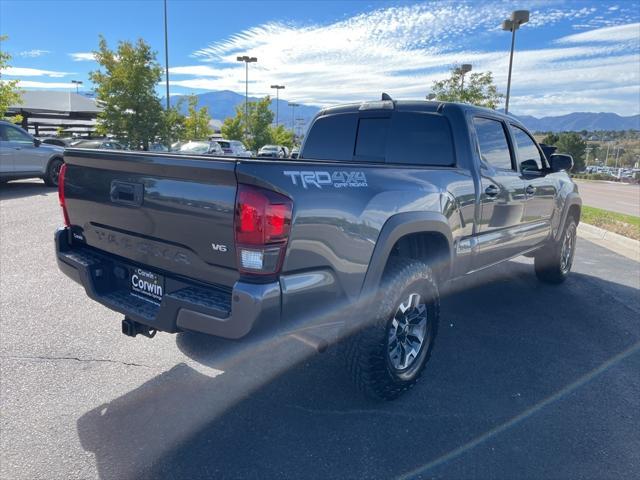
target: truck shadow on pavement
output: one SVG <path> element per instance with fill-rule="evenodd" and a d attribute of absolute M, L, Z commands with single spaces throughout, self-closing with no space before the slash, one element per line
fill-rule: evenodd
<path fill-rule="evenodd" d="M 100 478 L 393 478 L 407 474 L 411 477 L 498 478 L 533 477 L 575 477 L 624 476 L 633 466 L 633 448 L 620 432 L 633 431 L 632 411 L 640 411 L 640 400 L 627 392 L 640 391 L 638 344 L 640 303 L 637 290 L 576 272 L 560 287 L 538 284 L 529 264 L 510 262 L 451 287 L 457 291 L 443 300 L 440 331 L 431 360 L 419 385 L 399 400 L 389 403 L 365 400 L 353 389 L 335 347 L 318 356 L 307 346 L 290 338 L 263 343 L 230 342 L 189 333 L 177 336 L 177 346 L 203 369 L 181 363 L 114 401 L 86 413 L 76 422 L 83 449 L 94 453 Z M 582 444 L 581 433 L 587 428 L 603 434 Z M 608 374 L 604 371 L 623 375 L 625 383 Z M 631 373 L 620 369 L 632 359 Z M 620 396 L 625 396 L 626 408 L 620 411 Z M 215 377 L 215 368 L 225 372 Z"/>
<path fill-rule="evenodd" d="M 40 195 L 45 195 L 50 193 L 57 192 L 57 188 L 46 186 L 42 180 L 33 179 L 28 181 L 21 181 L 4 183 L 0 184 L 0 200 L 7 200 Z"/>

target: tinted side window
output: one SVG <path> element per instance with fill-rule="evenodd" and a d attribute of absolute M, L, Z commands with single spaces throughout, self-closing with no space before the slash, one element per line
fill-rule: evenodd
<path fill-rule="evenodd" d="M 386 149 L 389 119 L 387 118 L 361 118 L 359 122 L 355 152 L 358 160 L 384 162 Z"/>
<path fill-rule="evenodd" d="M 31 137 L 27 134 L 17 128 L 7 126 L 5 130 L 5 136 L 8 141 L 26 143 L 32 143 L 33 141 Z"/>
<path fill-rule="evenodd" d="M 484 162 L 501 169 L 513 169 L 512 161 L 505 130 L 502 123 L 495 120 L 483 118 L 474 118 L 474 124 L 478 139 L 481 156 Z"/>
<path fill-rule="evenodd" d="M 388 163 L 399 163 L 438 166 L 452 166 L 455 162 L 451 131 L 447 119 L 441 116 L 427 113 L 398 112 L 394 114 L 388 143 L 386 159 Z"/>
<path fill-rule="evenodd" d="M 522 170 L 530 169 L 537 170 L 542 170 L 543 165 L 540 153 L 534 142 L 528 134 L 520 128 L 514 125 L 512 125 L 515 141 L 517 148 L 517 157 Z"/>
<path fill-rule="evenodd" d="M 351 161 L 353 158 L 357 124 L 357 116 L 354 114 L 335 114 L 318 118 L 311 127 L 300 158 L 305 158 L 325 160 Z"/>

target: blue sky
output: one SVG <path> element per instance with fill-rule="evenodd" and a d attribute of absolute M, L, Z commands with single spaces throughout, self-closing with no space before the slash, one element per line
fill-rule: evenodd
<path fill-rule="evenodd" d="M 168 0 L 171 79 L 171 94 L 198 93 L 213 90 L 232 90 L 244 93 L 244 67 L 234 60 L 238 54 L 251 54 L 260 60 L 250 66 L 250 95 L 267 95 L 273 82 L 287 86 L 280 97 L 307 104 L 322 105 L 376 98 L 385 90 L 395 98 L 424 98 L 434 80 L 444 78 L 452 65 L 471 62 L 475 71 L 492 71 L 500 91 L 506 91 L 510 35 L 498 27 L 513 9 L 530 9 L 532 20 L 517 32 L 512 87 L 511 109 L 515 114 L 556 115 L 575 111 L 614 112 L 624 115 L 640 114 L 640 7 L 636 1 L 585 2 L 531 0 L 527 2 L 481 1 L 473 2 L 311 1 L 267 2 Z M 97 46 L 98 35 L 102 33 L 113 47 L 120 40 L 146 39 L 158 53 L 158 60 L 164 64 L 163 9 L 162 0 L 74 1 L 0 0 L 0 33 L 10 35 L 3 47 L 13 55 L 12 68 L 1 73 L 3 79 L 20 79 L 22 89 L 76 89 L 70 80 L 83 80 L 83 89 L 91 89 L 87 73 L 97 67 L 90 53 Z"/>

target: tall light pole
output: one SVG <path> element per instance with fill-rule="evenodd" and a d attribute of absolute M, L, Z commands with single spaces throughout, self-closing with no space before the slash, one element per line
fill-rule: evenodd
<path fill-rule="evenodd" d="M 278 126 L 279 122 L 279 91 L 280 89 L 284 89 L 286 87 L 283 85 L 271 85 L 270 89 L 276 89 L 276 127 Z"/>
<path fill-rule="evenodd" d="M 470 64 L 462 64 L 459 70 L 461 74 L 461 90 L 460 95 L 461 93 L 461 98 L 462 100 L 462 95 L 464 91 L 464 80 L 465 74 L 471 71 L 472 69 L 472 65 Z"/>
<path fill-rule="evenodd" d="M 79 91 L 79 85 L 81 85 L 84 83 L 81 81 L 75 80 L 71 80 L 71 83 L 76 85 L 76 92 L 78 95 Z"/>
<path fill-rule="evenodd" d="M 249 121 L 248 114 L 248 67 L 249 63 L 257 62 L 257 58 L 245 55 L 243 56 L 238 56 L 237 61 L 245 63 L 245 135 L 249 134 L 248 133 L 248 119 Z"/>
<path fill-rule="evenodd" d="M 529 21 L 529 11 L 525 10 L 512 11 L 510 19 L 507 19 L 502 22 L 502 29 L 505 31 L 512 31 L 512 37 L 510 54 L 508 78 L 507 92 L 505 106 L 505 113 L 508 113 L 509 105 L 511 81 L 512 68 L 515 40 L 515 32 L 522 25 Z"/>
<path fill-rule="evenodd" d="M 295 108 L 301 105 L 298 104 L 289 102 L 288 104 L 292 109 L 291 126 L 294 133 L 295 136 L 295 124 L 294 122 Z"/>
<path fill-rule="evenodd" d="M 165 60 L 165 67 L 166 89 L 166 104 L 167 112 L 170 108 L 170 102 L 169 79 L 169 67 L 168 44 L 168 31 L 167 8 L 167 0 L 164 0 L 164 20 Z"/>

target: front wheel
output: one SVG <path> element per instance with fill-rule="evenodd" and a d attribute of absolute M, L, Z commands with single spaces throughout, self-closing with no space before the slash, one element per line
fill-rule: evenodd
<path fill-rule="evenodd" d="M 58 158 L 54 158 L 50 163 L 47 170 L 45 177 L 43 179 L 47 186 L 56 187 L 58 186 L 58 181 L 61 167 L 64 163 L 62 159 Z"/>
<path fill-rule="evenodd" d="M 345 352 L 347 367 L 357 388 L 370 398 L 389 400 L 395 399 L 414 385 L 419 379 L 430 356 L 439 323 L 439 293 L 432 271 L 426 264 L 413 260 L 398 258 L 391 259 L 385 273 L 379 296 L 374 302 L 377 306 L 371 322 L 346 341 Z"/>
<path fill-rule="evenodd" d="M 535 272 L 539 280 L 547 283 L 558 284 L 564 282 L 570 272 L 572 266 L 575 253 L 577 230 L 577 225 L 574 217 L 569 217 L 567 221 L 562 235 L 560 239 L 536 254 L 534 261 Z"/>

